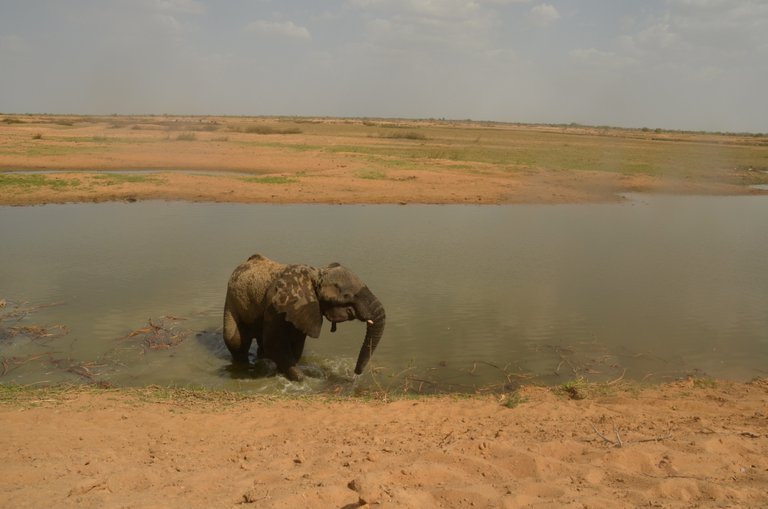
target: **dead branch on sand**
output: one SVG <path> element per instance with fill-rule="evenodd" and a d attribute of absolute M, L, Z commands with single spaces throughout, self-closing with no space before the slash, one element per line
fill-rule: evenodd
<path fill-rule="evenodd" d="M 609 438 L 599 431 L 593 423 L 589 422 L 589 423 L 596 434 L 606 443 L 610 444 L 614 447 L 621 448 L 630 442 L 622 439 L 619 433 L 619 430 L 615 423 L 612 424 L 613 431 L 616 438 L 615 441 Z M 633 443 L 656 442 L 662 441 L 672 437 L 671 431 L 665 435 L 656 437 L 634 440 Z"/>

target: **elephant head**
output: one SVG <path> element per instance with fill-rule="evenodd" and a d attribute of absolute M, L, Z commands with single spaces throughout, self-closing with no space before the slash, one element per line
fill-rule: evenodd
<path fill-rule="evenodd" d="M 367 322 L 366 333 L 358 357 L 355 370 L 355 374 L 361 374 L 378 344 L 383 334 L 385 323 L 385 311 L 380 301 L 356 275 L 336 262 L 321 269 L 317 289 L 322 314 L 332 323 L 331 332 L 336 331 L 336 323 L 354 319 Z"/>

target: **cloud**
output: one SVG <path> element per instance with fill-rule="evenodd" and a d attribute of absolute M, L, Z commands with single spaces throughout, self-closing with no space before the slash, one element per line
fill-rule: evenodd
<path fill-rule="evenodd" d="M 349 0 L 349 4 L 360 9 L 367 10 L 385 10 L 396 13 L 424 16 L 434 18 L 451 18 L 455 19 L 470 16 L 481 8 L 479 1 L 447 0 Z"/>
<path fill-rule="evenodd" d="M 530 12 L 530 18 L 534 24 L 540 27 L 546 27 L 551 25 L 560 19 L 560 15 L 557 9 L 553 6 L 549 4 L 540 4 L 533 7 Z"/>
<path fill-rule="evenodd" d="M 346 5 L 351 8 L 352 17 L 361 21 L 367 29 L 362 36 L 370 42 L 375 49 L 381 51 L 406 51 L 414 55 L 424 51 L 439 51 L 444 54 L 448 51 L 469 52 L 490 50 L 490 38 L 493 37 L 495 25 L 498 21 L 497 9 L 509 2 L 516 2 L 520 0 L 348 0 Z"/>
<path fill-rule="evenodd" d="M 626 35 L 624 41 L 637 51 L 652 54 L 674 51 L 679 59 L 689 59 L 697 54 L 705 57 L 725 60 L 744 55 L 745 52 L 768 51 L 768 42 L 764 36 L 768 31 L 768 3 L 745 2 L 737 0 L 667 0 L 668 8 L 650 21 L 651 22 L 637 33 Z"/>
<path fill-rule="evenodd" d="M 246 27 L 246 31 L 265 36 L 273 36 L 304 40 L 311 40 L 311 35 L 308 29 L 302 26 L 296 25 L 293 21 L 279 22 L 274 22 L 258 20 L 250 23 Z"/>
<path fill-rule="evenodd" d="M 20 54 L 26 47 L 24 40 L 20 36 L 13 34 L 0 34 L 0 57 L 4 54 Z"/>
<path fill-rule="evenodd" d="M 171 12 L 193 14 L 201 14 L 205 12 L 205 6 L 200 2 L 196 0 L 152 0 L 152 5 L 149 7 L 153 10 L 157 10 L 167 12 Z"/>

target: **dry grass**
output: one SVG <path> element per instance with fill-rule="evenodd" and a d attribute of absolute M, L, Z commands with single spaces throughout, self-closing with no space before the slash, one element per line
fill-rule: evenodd
<path fill-rule="evenodd" d="M 93 154 L 101 159 L 115 157 L 160 143 L 169 155 L 199 150 L 196 145 L 218 143 L 223 160 L 228 150 L 268 150 L 289 155 L 298 152 L 313 152 L 318 160 L 331 159 L 341 165 L 363 162 L 372 171 L 395 167 L 416 170 L 424 168 L 447 168 L 473 174 L 505 174 L 511 172 L 559 171 L 577 173 L 587 171 L 721 181 L 731 183 L 768 183 L 768 135 L 707 133 L 563 125 L 534 125 L 426 120 L 403 120 L 317 119 L 262 117 L 173 117 L 157 116 L 135 117 L 74 117 L 46 115 L 17 115 L 0 122 L 0 169 L 21 169 L 6 156 L 24 155 L 24 165 L 29 168 L 66 166 L 68 156 Z M 167 145 L 168 140 L 187 142 L 176 146 Z M 214 131 L 227 130 L 229 136 L 223 137 Z M 169 137 L 169 131 L 181 131 L 176 135 Z M 183 163 L 173 167 L 184 169 Z"/>

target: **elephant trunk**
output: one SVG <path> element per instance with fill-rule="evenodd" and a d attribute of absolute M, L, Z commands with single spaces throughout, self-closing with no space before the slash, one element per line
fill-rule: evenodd
<path fill-rule="evenodd" d="M 357 302 L 363 302 L 364 304 L 357 306 L 357 318 L 367 322 L 366 334 L 358 357 L 354 373 L 360 375 L 366 366 L 378 344 L 383 334 L 386 320 L 385 312 L 382 304 L 374 294 L 365 288 L 360 292 L 365 292 Z"/>

